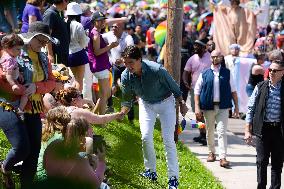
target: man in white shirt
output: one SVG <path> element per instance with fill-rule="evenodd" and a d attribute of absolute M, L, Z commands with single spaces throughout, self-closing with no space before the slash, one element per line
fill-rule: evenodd
<path fill-rule="evenodd" d="M 241 57 L 239 56 L 240 50 L 240 45 L 236 44 L 231 44 L 229 47 L 230 51 L 230 55 L 225 56 L 225 61 L 226 67 L 231 71 L 232 75 L 234 71 L 234 67 L 236 63 L 240 61 L 239 58 Z"/>
<path fill-rule="evenodd" d="M 112 95 L 113 93 L 114 95 L 117 90 L 118 85 L 118 81 L 120 78 L 122 73 L 125 69 L 125 65 L 121 59 L 121 54 L 127 46 L 134 45 L 134 42 L 132 36 L 128 34 L 128 33 L 124 31 L 125 24 L 123 23 L 115 23 L 111 26 L 112 30 L 102 35 L 105 41 L 109 44 L 110 44 L 117 41 L 120 43 L 117 47 L 113 48 L 109 51 L 109 55 L 110 61 L 112 65 L 113 82 L 112 85 Z M 128 118 L 131 122 L 134 118 L 134 113 L 133 108 L 132 108 L 128 115 Z M 108 102 L 108 108 L 112 107 L 112 98 L 110 98 Z"/>
<path fill-rule="evenodd" d="M 229 70 L 221 65 L 222 61 L 224 61 L 224 56 L 218 51 L 214 50 L 211 54 L 212 63 L 211 68 L 204 71 L 200 74 L 195 86 L 194 92 L 195 94 L 195 114 L 198 116 L 203 111 L 204 119 L 205 117 L 207 142 L 209 151 L 207 162 L 213 162 L 216 160 L 215 151 L 215 143 L 214 139 L 215 121 L 217 124 L 218 144 L 219 150 L 220 166 L 225 167 L 229 166 L 229 162 L 226 160 L 227 146 L 227 138 L 226 134 L 228 119 L 229 110 L 232 106 L 232 98 L 235 106 L 234 116 L 238 116 L 239 112 L 238 107 L 238 102 L 237 93 L 234 84 L 233 80 L 232 75 Z"/>

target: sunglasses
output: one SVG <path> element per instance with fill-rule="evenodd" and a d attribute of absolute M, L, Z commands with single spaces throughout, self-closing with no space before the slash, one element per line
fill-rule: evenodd
<path fill-rule="evenodd" d="M 110 27 L 114 28 L 118 28 L 118 26 L 114 25 Z"/>
<path fill-rule="evenodd" d="M 276 73 L 284 70 L 284 69 L 273 69 L 269 68 L 268 71 L 271 73 Z"/>

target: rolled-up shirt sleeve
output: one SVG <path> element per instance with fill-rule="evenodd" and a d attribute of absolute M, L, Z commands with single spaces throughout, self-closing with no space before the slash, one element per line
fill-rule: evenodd
<path fill-rule="evenodd" d="M 203 81 L 202 74 L 201 72 L 200 74 L 195 85 L 194 92 L 195 95 L 200 95 L 202 85 Z"/>
<path fill-rule="evenodd" d="M 249 99 L 248 106 L 248 110 L 246 114 L 246 122 L 250 124 L 252 124 L 253 119 L 255 111 L 255 105 L 256 107 L 255 101 L 258 94 L 259 92 L 258 87 L 257 85 L 254 89 L 254 90 L 250 98 Z"/>
<path fill-rule="evenodd" d="M 164 67 L 160 67 L 159 72 L 158 71 L 160 78 L 160 82 L 161 80 L 162 84 L 167 86 L 174 95 L 175 98 L 177 98 L 181 96 L 182 94 L 181 90 L 180 90 L 179 86 L 169 73 L 168 73 Z"/>
<path fill-rule="evenodd" d="M 127 76 L 127 74 L 122 74 L 121 76 L 121 80 L 122 86 L 121 84 L 122 98 L 121 105 L 124 106 L 128 107 L 132 107 L 133 105 L 133 100 L 135 96 L 135 94 L 131 87 L 130 83 L 128 82 L 130 82 Z"/>
<path fill-rule="evenodd" d="M 192 56 L 191 59 L 190 57 L 186 63 L 185 68 L 184 66 L 184 71 L 186 71 L 191 72 L 192 70 L 192 58 L 193 60 Z"/>

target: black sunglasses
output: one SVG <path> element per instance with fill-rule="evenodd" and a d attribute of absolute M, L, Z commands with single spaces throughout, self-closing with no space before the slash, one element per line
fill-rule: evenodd
<path fill-rule="evenodd" d="M 268 71 L 272 73 L 276 73 L 280 71 L 283 71 L 284 69 L 273 69 L 269 68 Z"/>

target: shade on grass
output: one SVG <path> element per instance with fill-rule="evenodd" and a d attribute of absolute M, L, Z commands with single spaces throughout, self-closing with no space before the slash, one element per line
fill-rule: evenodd
<path fill-rule="evenodd" d="M 163 189 L 167 187 L 167 167 L 164 147 L 162 141 L 159 124 L 157 121 L 154 133 L 154 138 L 157 160 L 158 183 L 153 183 L 139 176 L 139 173 L 144 170 L 143 159 L 141 144 L 141 137 L 139 128 L 139 124 L 137 119 L 134 120 L 134 124 L 130 124 L 126 118 L 121 122 L 114 122 L 107 124 L 107 126 L 103 128 L 96 126 L 94 128 L 95 133 L 103 135 L 109 147 L 107 149 L 107 158 L 108 166 L 111 172 L 109 177 L 112 185 L 111 188 L 116 189 Z M 219 181 L 216 180 L 212 175 L 190 151 L 179 142 L 177 146 L 178 152 L 180 170 L 179 189 L 219 189 L 223 188 Z M 10 146 L 2 131 L 0 131 L 0 158 L 4 160 Z M 116 101 L 116 107 L 118 107 L 118 102 Z M 135 111 L 137 114 L 137 107 Z"/>
<path fill-rule="evenodd" d="M 109 146 L 107 156 L 108 165 L 111 171 L 110 180 L 113 188 L 118 189 L 135 189 L 157 189 L 166 188 L 168 180 L 167 173 L 167 167 L 164 146 L 162 140 L 159 121 L 156 124 L 154 134 L 154 141 L 157 159 L 157 167 L 158 181 L 157 183 L 153 183 L 139 176 L 139 173 L 144 170 L 141 137 L 138 120 L 134 119 L 134 124 L 129 124 L 129 123 L 126 117 L 122 122 L 114 122 L 110 123 L 104 128 L 94 126 L 94 130 L 96 134 L 100 134 L 104 136 Z M 177 147 L 180 171 L 179 188 L 182 189 L 218 189 L 223 188 L 219 181 L 218 181 L 212 175 L 190 151 L 182 144 L 178 143 Z M 137 106 L 135 109 L 135 118 L 137 118 Z M 118 107 L 117 101 L 115 101 L 116 107 Z"/>

